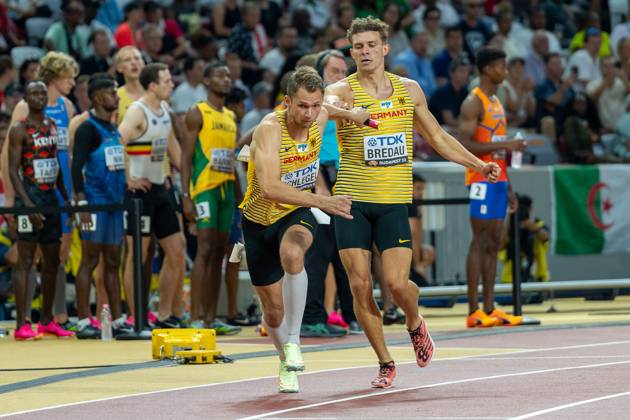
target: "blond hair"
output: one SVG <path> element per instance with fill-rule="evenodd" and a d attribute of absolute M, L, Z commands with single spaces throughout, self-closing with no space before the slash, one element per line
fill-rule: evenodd
<path fill-rule="evenodd" d="M 141 54 L 139 49 L 137 47 L 133 46 L 125 46 L 118 50 L 113 57 L 114 63 L 117 65 L 121 63 L 123 54 L 129 51 L 135 51 L 139 53 L 137 54 Z"/>
<path fill-rule="evenodd" d="M 303 88 L 310 93 L 320 90 L 323 95 L 324 91 L 324 82 L 317 72 L 312 67 L 304 66 L 299 66 L 296 71 L 292 73 L 288 80 L 286 91 L 287 95 L 291 97 L 295 96 L 299 88 Z"/>
<path fill-rule="evenodd" d="M 347 32 L 347 38 L 352 44 L 352 37 L 358 33 L 369 32 L 378 32 L 384 45 L 388 41 L 389 25 L 379 19 L 370 16 L 366 18 L 357 18 L 353 20 L 351 25 Z"/>
<path fill-rule="evenodd" d="M 47 85 L 54 80 L 60 78 L 66 74 L 70 73 L 73 78 L 77 76 L 79 69 L 78 64 L 74 58 L 64 53 L 56 51 L 50 51 L 40 60 L 38 68 L 36 72 L 36 79 L 40 79 Z"/>

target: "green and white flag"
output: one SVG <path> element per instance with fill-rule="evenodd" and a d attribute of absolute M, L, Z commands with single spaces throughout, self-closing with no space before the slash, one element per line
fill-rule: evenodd
<path fill-rule="evenodd" d="M 630 252 L 630 165 L 598 165 L 584 166 L 554 167 L 555 211 L 555 253 L 566 255 Z"/>

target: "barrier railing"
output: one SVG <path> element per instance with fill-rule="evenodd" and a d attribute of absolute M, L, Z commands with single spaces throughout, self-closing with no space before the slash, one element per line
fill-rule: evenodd
<path fill-rule="evenodd" d="M 79 206 L 58 206 L 24 207 L 0 207 L 0 214 L 26 215 L 38 213 L 49 214 L 87 212 L 92 213 L 102 211 L 122 211 L 126 210 L 128 213 L 128 221 L 132 220 L 133 256 L 134 294 L 134 302 L 135 306 L 134 315 L 134 333 L 122 334 L 115 338 L 122 340 L 151 339 L 151 334 L 146 330 L 147 324 L 147 310 L 146 287 L 142 273 L 143 268 L 141 252 L 141 225 L 142 203 L 141 199 L 135 198 L 124 204 L 91 205 Z"/>

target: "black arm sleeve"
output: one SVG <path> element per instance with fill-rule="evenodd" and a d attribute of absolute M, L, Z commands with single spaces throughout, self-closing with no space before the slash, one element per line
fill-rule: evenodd
<path fill-rule="evenodd" d="M 72 154 L 72 162 L 71 173 L 73 189 L 75 193 L 84 193 L 84 180 L 82 171 L 84 165 L 88 159 L 90 154 L 99 147 L 101 141 L 100 134 L 95 126 L 88 121 L 84 121 L 78 128 L 75 134 L 75 139 Z"/>

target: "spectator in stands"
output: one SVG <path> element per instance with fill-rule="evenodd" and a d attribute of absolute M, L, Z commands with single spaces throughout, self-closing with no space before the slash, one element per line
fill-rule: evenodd
<path fill-rule="evenodd" d="M 389 25 L 389 32 L 388 43 L 390 48 L 387 56 L 386 57 L 386 64 L 391 65 L 395 57 L 396 57 L 410 46 L 409 38 L 401 25 L 402 18 L 400 5 L 394 3 L 389 3 L 384 9 L 381 15 L 381 19 L 387 24 Z"/>
<path fill-rule="evenodd" d="M 468 58 L 464 55 L 457 58 L 451 62 L 449 70 L 449 80 L 447 84 L 436 89 L 429 102 L 429 108 L 432 113 L 440 124 L 452 127 L 456 127 L 461 105 L 468 94 L 468 86 L 471 68 Z"/>
<path fill-rule="evenodd" d="M 462 0 L 463 10 L 463 15 L 461 20 L 458 25 L 462 30 L 465 48 L 471 62 L 474 62 L 475 54 L 478 49 L 486 44 L 491 32 L 490 28 L 484 23 L 482 19 L 484 8 L 484 4 L 483 0 Z"/>
<path fill-rule="evenodd" d="M 281 76 L 281 71 L 288 56 L 295 52 L 298 44 L 298 30 L 292 26 L 281 27 L 278 33 L 277 46 L 266 53 L 260 62 L 261 67 L 269 71 L 276 77 Z"/>
<path fill-rule="evenodd" d="M 585 47 L 586 39 L 586 31 L 590 28 L 595 28 L 599 30 L 601 35 L 601 42 L 598 54 L 600 58 L 606 57 L 611 55 L 611 50 L 609 42 L 609 36 L 607 32 L 601 30 L 601 24 L 599 14 L 593 11 L 588 11 L 582 18 L 584 21 L 580 30 L 573 37 L 569 46 L 569 51 L 572 53 Z"/>
<path fill-rule="evenodd" d="M 518 33 L 513 27 L 513 15 L 510 7 L 501 7 L 498 12 L 496 17 L 498 32 L 505 38 L 504 47 L 508 60 L 513 57 L 525 57 L 528 50 L 528 43 L 523 43 L 522 37 L 518 37 Z"/>
<path fill-rule="evenodd" d="M 334 48 L 340 49 L 351 45 L 347 39 L 347 31 L 350 27 L 352 21 L 355 17 L 355 10 L 351 3 L 343 2 L 336 8 L 336 22 L 329 26 L 327 32 L 333 44 Z"/>
<path fill-rule="evenodd" d="M 283 11 L 279 4 L 279 2 L 270 0 L 259 0 L 258 3 L 261 9 L 261 22 L 267 34 L 270 38 L 274 38 L 280 25 L 281 20 L 283 13 Z"/>
<path fill-rule="evenodd" d="M 252 86 L 261 79 L 262 73 L 258 64 L 260 60 L 269 49 L 269 42 L 264 28 L 260 22 L 261 16 L 260 6 L 256 3 L 250 1 L 245 3 L 243 10 L 243 22 L 235 26 L 228 40 L 228 50 L 235 53 L 241 58 L 243 80 L 248 86 Z"/>
<path fill-rule="evenodd" d="M 163 52 L 163 46 L 164 32 L 160 27 L 154 24 L 145 24 L 142 29 L 142 39 L 144 48 L 141 50 L 144 59 L 146 63 L 163 63 L 171 67 L 175 66 L 176 62 L 174 57 L 171 54 Z"/>
<path fill-rule="evenodd" d="M 192 34 L 189 38 L 192 47 L 197 56 L 207 62 L 217 59 L 218 48 L 212 35 L 210 32 L 204 29 L 200 29 Z"/>
<path fill-rule="evenodd" d="M 615 55 L 618 59 L 619 46 L 620 42 L 625 39 L 630 39 L 630 20 L 626 20 L 628 21 L 618 23 L 612 30 L 610 37 L 610 42 L 611 50 Z"/>
<path fill-rule="evenodd" d="M 0 4 L 0 51 L 5 52 L 16 46 L 24 45 L 25 43 L 23 36 L 15 22 L 9 17 L 9 10 L 6 4 L 4 2 Z"/>
<path fill-rule="evenodd" d="M 237 0 L 224 0 L 214 3 L 216 4 L 212 9 L 212 20 L 211 18 L 214 33 L 217 38 L 221 39 L 229 37 L 235 27 L 242 22 L 242 14 L 238 4 Z"/>
<path fill-rule="evenodd" d="M 247 87 L 241 78 L 242 74 L 242 61 L 236 53 L 230 52 L 226 52 L 224 56 L 224 60 L 230 71 L 230 76 L 232 79 L 234 87 L 238 87 L 246 92 L 248 97 L 252 94 L 248 86 Z M 249 110 L 251 107 L 251 101 L 246 105 Z"/>
<path fill-rule="evenodd" d="M 540 29 L 534 32 L 531 41 L 531 49 L 525 57 L 525 68 L 527 76 L 535 85 L 541 84 L 545 78 L 545 63 L 544 58 L 549 52 L 549 41 L 546 33 Z"/>
<path fill-rule="evenodd" d="M 555 33 L 562 45 L 563 46 L 568 46 L 569 40 L 572 38 L 576 31 L 572 16 L 568 13 L 563 0 L 546 0 L 542 3 L 547 17 L 546 25 L 546 29 Z"/>
<path fill-rule="evenodd" d="M 91 76 L 85 75 L 81 75 L 76 79 L 76 83 L 71 93 L 70 97 L 76 109 L 76 114 L 80 114 L 86 111 L 89 111 L 91 107 L 91 103 L 90 99 L 88 95 L 88 83 Z"/>
<path fill-rule="evenodd" d="M 594 152 L 594 145 L 599 142 L 599 134 L 600 124 L 594 107 L 586 95 L 582 91 L 576 93 L 565 112 L 566 117 L 563 124 L 562 130 L 562 134 L 566 147 L 566 158 L 569 163 L 586 164 L 598 163 L 598 159 Z"/>
<path fill-rule="evenodd" d="M 505 104 L 506 117 L 512 127 L 531 127 L 535 126 L 534 116 L 536 111 L 536 101 L 534 95 L 534 85 L 532 81 L 524 76 L 525 62 L 523 58 L 518 57 L 514 57 L 508 60 L 508 75 L 497 91 L 501 103 Z"/>
<path fill-rule="evenodd" d="M 306 9 L 295 9 L 291 15 L 291 25 L 299 29 L 298 49 L 301 51 L 311 52 L 314 44 L 314 39 L 317 33 L 317 32 L 312 26 L 310 20 L 310 15 Z"/>
<path fill-rule="evenodd" d="M 24 96 L 24 92 L 21 85 L 14 85 L 16 84 L 10 86 L 5 90 L 3 103 L 0 109 L 1 110 L 11 115 L 16 105 L 22 100 Z M 0 145 L 3 138 L 5 137 L 0 137 Z"/>
<path fill-rule="evenodd" d="M 424 31 L 427 35 L 429 43 L 427 55 L 432 59 L 434 57 L 444 49 L 446 45 L 444 29 L 440 25 L 441 13 L 439 8 L 435 7 L 427 7 L 424 12 L 423 17 L 424 27 Z"/>
<path fill-rule="evenodd" d="M 308 0 L 294 0 L 290 2 L 289 12 L 302 9 L 307 11 L 310 17 L 310 23 L 315 30 L 323 30 L 327 28 L 331 17 L 330 7 L 325 2 Z"/>
<path fill-rule="evenodd" d="M 446 28 L 445 39 L 446 47 L 432 59 L 432 65 L 437 84 L 441 86 L 446 84 L 449 80 L 449 73 L 451 61 L 464 54 L 463 35 L 461 28 L 457 26 Z"/>
<path fill-rule="evenodd" d="M 110 40 L 106 32 L 102 29 L 97 29 L 90 36 L 89 42 L 92 47 L 92 54 L 91 54 L 80 62 L 80 74 L 90 75 L 96 73 L 105 72 L 113 74 L 114 70 L 113 65 L 113 61 L 111 55 L 112 50 Z"/>
<path fill-rule="evenodd" d="M 203 59 L 189 57 L 184 62 L 183 71 L 184 69 L 185 80 L 175 89 L 170 101 L 172 109 L 175 114 L 185 114 L 189 108 L 198 102 L 206 100 L 207 96 L 207 90 L 203 83 L 203 76 L 205 64 Z"/>
<path fill-rule="evenodd" d="M 162 6 L 154 1 L 150 0 L 144 4 L 144 10 L 147 23 L 156 25 L 163 31 L 163 44 L 161 52 L 165 53 L 177 58 L 185 55 L 187 48 L 185 36 L 178 22 L 173 19 L 165 19 Z"/>
<path fill-rule="evenodd" d="M 460 21 L 460 16 L 450 3 L 450 1 L 424 0 L 411 14 L 414 22 L 411 30 L 415 33 L 425 31 L 425 22 L 424 17 L 427 9 L 435 7 L 440 11 L 440 19 L 439 23 L 441 27 L 446 28 L 458 25 Z"/>
<path fill-rule="evenodd" d="M 571 101 L 574 95 L 574 91 L 572 87 L 577 77 L 576 72 L 570 72 L 563 78 L 564 68 L 562 58 L 558 53 L 551 53 L 545 56 L 546 76 L 543 82 L 536 86 L 534 95 L 538 106 L 538 120 L 546 116 L 552 116 L 555 122 L 556 132 L 560 134 L 562 126 L 563 111 Z"/>
<path fill-rule="evenodd" d="M 570 56 L 565 74 L 577 67 L 578 76 L 577 80 L 579 83 L 578 87 L 583 89 L 589 81 L 600 78 L 601 77 L 600 64 L 598 53 L 602 42 L 601 31 L 594 26 L 586 30 L 585 37 L 585 47 L 575 52 Z"/>
<path fill-rule="evenodd" d="M 139 2 L 131 1 L 123 8 L 125 19 L 125 21 L 120 24 L 116 29 L 114 36 L 117 45 L 119 49 L 125 46 L 139 46 L 141 37 L 140 32 L 141 27 L 144 20 L 144 12 Z"/>
<path fill-rule="evenodd" d="M 52 24 L 45 35 L 44 42 L 45 48 L 50 51 L 59 51 L 67 54 L 73 57 L 78 61 L 87 57 L 91 54 L 88 47 L 88 41 L 90 34 L 89 28 L 83 24 L 85 9 L 82 3 L 76 0 L 72 0 L 62 4 L 63 15 L 63 19 Z"/>
<path fill-rule="evenodd" d="M 627 105 L 627 96 L 630 91 L 630 81 L 627 74 L 623 73 L 622 69 L 615 66 L 615 61 L 614 57 L 610 56 L 602 59 L 601 64 L 601 76 L 598 78 L 589 82 L 586 88 L 586 92 L 593 102 L 596 104 L 599 118 L 604 129 L 608 132 L 614 132 L 618 121 L 626 111 Z"/>
<path fill-rule="evenodd" d="M 30 58 L 25 60 L 21 65 L 19 69 L 19 76 L 18 83 L 20 87 L 24 87 L 28 81 L 33 80 L 35 77 L 36 72 L 39 65 L 39 60 L 34 58 Z"/>
<path fill-rule="evenodd" d="M 118 26 L 123 20 L 124 15 L 118 0 L 100 0 L 100 6 L 97 12 L 95 20 L 99 21 L 109 29 L 112 33 L 116 30 Z"/>
<path fill-rule="evenodd" d="M 630 77 L 630 36 L 621 40 L 617 45 L 617 54 L 618 62 L 622 71 L 626 76 L 626 77 Z"/>
<path fill-rule="evenodd" d="M 435 78 L 431 64 L 427 57 L 428 39 L 425 33 L 419 33 L 414 35 L 411 41 L 411 46 L 397 56 L 393 61 L 393 65 L 403 65 L 407 67 L 410 78 L 418 82 L 427 98 L 431 96 L 436 87 L 436 83 Z"/>
<path fill-rule="evenodd" d="M 272 86 L 265 82 L 258 82 L 252 89 L 252 97 L 253 109 L 248 112 L 242 119 L 240 127 L 242 133 L 246 133 L 260 123 L 263 117 L 271 111 L 271 100 Z"/>
<path fill-rule="evenodd" d="M 12 60 L 10 56 L 6 55 L 2 55 L 0 58 L 0 107 L 3 105 L 5 93 L 6 88 L 14 83 L 16 79 L 16 71 Z"/>
<path fill-rule="evenodd" d="M 531 39 L 533 32 L 542 31 L 547 36 L 548 40 L 549 48 L 549 52 L 561 52 L 561 46 L 558 37 L 551 31 L 547 30 L 546 25 L 546 15 L 544 9 L 540 7 L 534 9 L 529 17 L 529 21 L 530 31 L 529 35 L 525 41 L 525 45 L 529 46 L 531 43 Z"/>
<path fill-rule="evenodd" d="M 98 13 L 103 3 L 103 0 L 82 0 L 85 7 L 84 23 L 89 29 L 91 39 L 95 31 L 104 31 L 112 48 L 116 46 L 113 33 L 113 30 L 108 26 L 97 18 Z M 90 39 L 88 43 L 92 42 Z"/>

